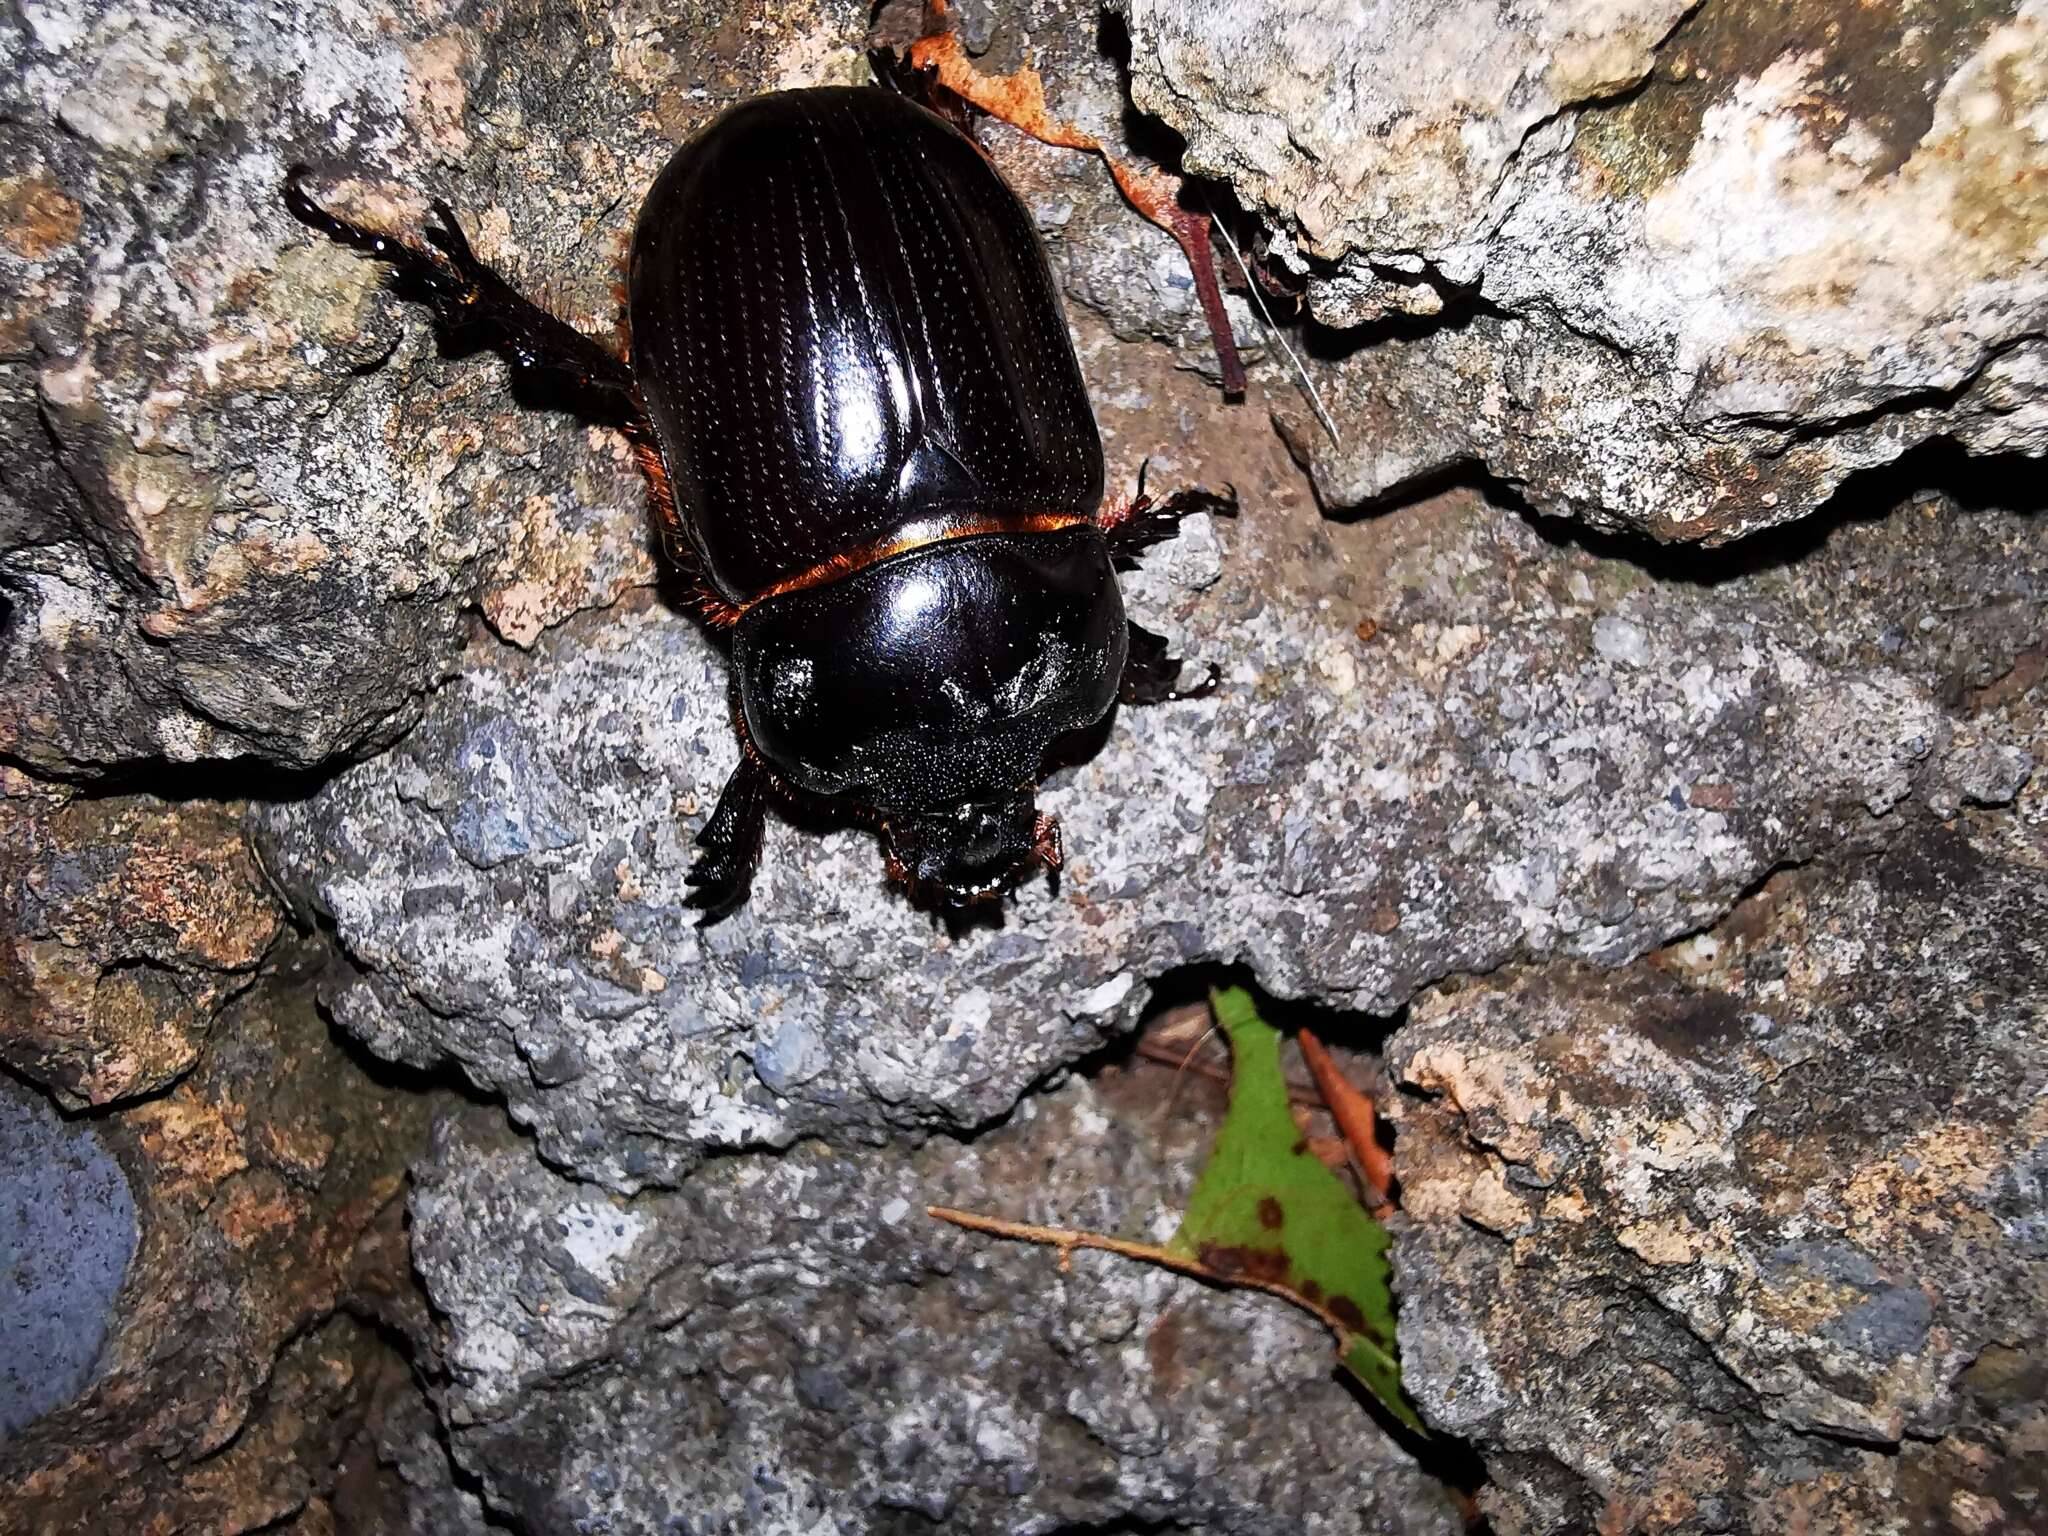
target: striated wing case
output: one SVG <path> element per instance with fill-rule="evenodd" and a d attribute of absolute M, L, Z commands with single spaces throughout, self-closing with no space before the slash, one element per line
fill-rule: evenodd
<path fill-rule="evenodd" d="M 723 595 L 741 602 L 825 562 L 886 545 L 907 529 L 941 520 L 1092 514 L 1103 493 L 1100 441 L 1039 239 L 1022 205 L 976 148 L 930 111 L 880 89 L 828 88 L 765 95 L 730 110 L 675 154 L 646 199 L 632 243 L 631 318 L 635 373 L 656 426 L 682 524 Z"/>

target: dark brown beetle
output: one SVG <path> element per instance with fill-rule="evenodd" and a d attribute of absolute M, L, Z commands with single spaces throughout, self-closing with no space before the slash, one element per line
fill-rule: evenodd
<path fill-rule="evenodd" d="M 1054 738 L 1102 721 L 1114 704 L 1178 698 L 1164 642 L 1126 620 L 1113 568 L 1194 510 L 1228 510 L 1229 501 L 1203 492 L 1104 506 L 1102 449 L 1043 250 L 1025 210 L 971 140 L 934 112 L 884 88 L 823 88 L 766 95 L 731 108 L 672 157 L 640 209 L 629 262 L 631 364 L 520 296 L 473 255 L 448 208 L 437 202 L 429 248 L 343 220 L 314 203 L 295 170 L 285 193 L 294 214 L 336 239 L 388 262 L 447 319 L 482 323 L 516 366 L 552 369 L 608 402 L 641 446 L 670 555 L 693 577 L 704 618 L 729 634 L 741 759 L 700 837 L 692 903 L 719 914 L 743 898 L 757 860 L 769 792 L 820 799 L 867 816 L 881 829 L 890 872 L 919 898 L 950 907 L 985 899 L 1061 858 L 1057 821 L 1036 811 L 1036 786 Z"/>

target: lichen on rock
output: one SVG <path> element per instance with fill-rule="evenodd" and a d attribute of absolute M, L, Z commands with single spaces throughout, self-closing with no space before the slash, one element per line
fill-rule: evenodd
<path fill-rule="evenodd" d="M 240 806 L 170 805 L 143 797 L 76 799 L 38 791 L 26 775 L 0 768 L 0 1045 L 0 1062 L 48 1089 L 67 1108 L 101 1105 L 161 1090 L 194 1066 L 219 1010 L 251 983 L 283 926 L 283 913 L 267 889 L 246 842 Z"/>
<path fill-rule="evenodd" d="M 1780 874 L 1720 926 L 1627 973 L 1536 969 L 1425 996 L 1389 1045 L 1390 1065 L 1431 1102 L 1406 1114 L 1401 1142 L 1408 1215 L 1402 1331 L 1408 1381 L 1434 1422 L 1480 1445 L 1499 1485 L 1485 1496 L 1506 1532 L 1619 1519 L 1645 1529 L 1797 1530 L 1800 1509 L 1822 1504 L 1845 1529 L 1934 1528 L 1973 1508 L 1987 1529 L 2024 1528 L 2048 1496 L 2029 1448 L 2044 1429 L 2040 1397 L 2018 1383 L 2043 1370 L 2039 1185 L 2048 1132 L 2048 1033 L 2043 1016 L 2048 846 L 2034 830 L 1978 816 L 1904 837 L 1879 857 Z"/>

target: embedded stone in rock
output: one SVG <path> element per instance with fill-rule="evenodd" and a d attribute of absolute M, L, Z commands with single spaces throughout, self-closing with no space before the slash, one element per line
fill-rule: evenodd
<path fill-rule="evenodd" d="M 428 1101 L 365 1075 L 332 1040 L 305 975 L 268 976 L 233 1002 L 197 1067 L 164 1092 L 66 1131 L 25 1088 L 0 1086 L 0 1174 L 11 1206 L 17 1189 L 57 1200 L 31 1206 L 25 1264 L 9 1258 L 0 1357 L 11 1434 L 0 1446 L 0 1505 L 9 1531 L 255 1530 L 279 1526 L 334 1489 L 342 1454 L 376 1399 L 392 1386 L 390 1336 L 426 1332 L 398 1223 L 406 1162 L 424 1146 Z M 70 1235 L 39 1225 L 90 1193 L 98 1221 Z M 69 1274 L 65 1291 L 14 1292 L 18 1277 L 39 1284 Z M 0 1237 L 14 1231 L 18 1212 L 0 1208 Z M 96 1368 L 82 1344 L 105 1330 Z M 77 1349 L 38 1354 L 48 1339 Z M 35 1136 L 17 1142 L 24 1113 Z M 19 1307 L 37 1308 L 25 1333 Z"/>
<path fill-rule="evenodd" d="M 76 1396 L 90 1378 L 114 1314 L 115 1301 L 137 1242 L 134 1202 L 126 1179 L 91 1123 L 61 1121 L 41 1096 L 0 1076 L 0 1275 L 0 1443 L 46 1412 Z"/>
<path fill-rule="evenodd" d="M 1397 1244 L 1406 1382 L 1427 1419 L 1476 1446 L 1494 1479 L 1482 1498 L 1503 1536 L 1632 1520 L 1680 1530 L 1794 1530 L 1817 1500 L 1844 1529 L 1937 1528 L 1961 1517 L 1983 1530 L 2029 1528 L 2048 1502 L 2041 1461 L 2048 1255 L 2048 844 L 2038 790 L 2013 814 L 1917 827 L 1877 859 L 1829 860 L 1776 878 L 1718 929 L 1631 971 L 1525 970 L 1426 995 L 1388 1045 L 1390 1067 L 1431 1102 L 1405 1101 L 1399 1144 L 1406 1216 Z"/>
<path fill-rule="evenodd" d="M 975 1140 L 840 1154 L 810 1143 L 778 1157 L 718 1158 L 670 1190 L 621 1201 L 547 1169 L 487 1111 L 444 1127 L 413 1195 L 416 1261 L 446 1328 L 450 1438 L 493 1512 L 525 1529 L 665 1533 L 678 1518 L 769 1531 L 868 1530 L 908 1521 L 964 1531 L 1142 1526 L 1252 1536 L 1450 1535 L 1462 1528 L 1448 1493 L 1378 1429 L 1335 1374 L 1330 1336 L 1277 1298 L 1213 1292 L 1181 1276 L 1090 1253 L 1064 1274 L 1052 1252 L 965 1234 L 924 1214 L 931 1202 L 1155 1237 L 1169 1233 L 1214 1127 L 1160 1069 L 1076 1082 L 1025 1102 L 1012 1122 Z"/>
<path fill-rule="evenodd" d="M 872 836 L 774 827 L 750 904 L 707 930 L 682 905 L 695 834 L 734 757 L 718 655 L 691 623 L 650 605 L 575 620 L 525 655 L 482 646 L 407 743 L 302 801 L 261 812 L 262 853 L 277 881 L 333 927 L 361 970 L 335 1001 L 336 1019 L 385 1057 L 417 1063 L 449 1061 L 507 1101 L 549 1158 L 622 1190 L 675 1179 L 708 1150 L 824 1134 L 852 1142 L 998 1115 L 1029 1085 L 1124 1029 L 1145 1003 L 1144 979 L 1192 962 L 1247 963 L 1272 990 L 1391 1013 L 1428 980 L 1525 956 L 1576 956 L 1617 964 L 1715 919 L 1770 868 L 1972 793 L 2009 798 L 2031 770 L 2026 749 L 1986 719 L 1957 739 L 1948 647 L 1976 602 L 2004 618 L 1980 631 L 2008 656 L 2042 640 L 2040 520 L 1933 505 L 1839 530 L 1803 562 L 1706 583 L 1646 580 L 1639 568 L 1548 541 L 1526 522 L 1463 493 L 1370 525 L 1338 529 L 1280 488 L 1221 531 L 1224 577 L 1201 590 L 1173 584 L 1174 548 L 1158 549 L 1128 587 L 1134 614 L 1224 671 L 1215 699 L 1118 715 L 1100 751 L 1052 780 L 1042 802 L 1064 820 L 1069 858 L 1057 896 L 1034 884 L 994 924 L 951 935 L 886 887 Z M 1258 483 L 1213 462 L 1189 478 Z M 1879 569 L 1899 578 L 1878 601 L 1865 582 Z"/>
<path fill-rule="evenodd" d="M 1475 459 L 1547 510 L 1674 539 L 1719 539 L 1807 515 L 1849 475 L 1938 437 L 1984 452 L 2048 456 L 2048 267 L 2039 260 L 2048 207 L 2031 189 L 2048 154 L 2048 4 L 1840 6 L 1709 0 L 1686 16 L 1683 4 L 1468 6 L 1172 5 L 1123 0 L 1132 35 L 1133 100 L 1186 136 L 1189 168 L 1223 178 L 1278 231 L 1274 260 L 1305 270 L 1310 308 L 1329 327 L 1369 327 L 1364 344 L 1310 365 L 1343 443 L 1296 409 L 1289 425 L 1328 503 L 1356 506 Z"/>

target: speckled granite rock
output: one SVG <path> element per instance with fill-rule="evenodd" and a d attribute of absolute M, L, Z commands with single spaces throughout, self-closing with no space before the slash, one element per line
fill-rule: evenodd
<path fill-rule="evenodd" d="M 67 1108 L 100 1105 L 159 1090 L 191 1068 L 220 1009 L 250 983 L 282 925 L 283 913 L 268 893 L 246 843 L 239 808 L 200 803 L 176 806 L 142 796 L 74 800 L 44 791 L 19 772 L 0 768 L 0 1063 L 49 1089 Z"/>
<path fill-rule="evenodd" d="M 734 756 L 716 653 L 686 620 L 644 603 L 569 624 L 529 653 L 484 645 L 406 743 L 304 801 L 263 811 L 259 841 L 274 878 L 334 931 L 361 969 L 336 1016 L 380 1054 L 419 1064 L 451 1059 L 534 1129 L 544 1155 L 622 1189 L 675 1177 L 705 1149 L 980 1121 L 1135 1018 L 1152 976 L 1194 961 L 1245 962 L 1272 988 L 1388 1013 L 1435 977 L 1553 953 L 1619 963 L 1715 919 L 1767 870 L 1929 803 L 2009 798 L 2031 767 L 2023 747 L 1956 733 L 1937 649 L 1954 609 L 1980 604 L 2009 656 L 2042 638 L 2040 521 L 1932 504 L 1839 532 L 1806 563 L 1715 583 L 1645 581 L 1638 568 L 1548 541 L 1522 519 L 1461 495 L 1373 525 L 1334 529 L 1297 498 L 1250 499 L 1235 529 L 1195 528 L 1131 585 L 1139 616 L 1186 637 L 1224 669 L 1216 699 L 1119 715 L 1101 751 L 1057 779 L 1044 802 L 1064 818 L 1070 862 L 1059 891 L 1028 887 L 998 925 L 950 935 L 885 887 L 873 839 L 856 831 L 775 830 L 750 905 L 705 931 L 681 907 L 691 842 Z M 1838 577 L 1895 560 L 1919 575 L 1884 608 Z"/>
<path fill-rule="evenodd" d="M 33 1298 L 12 1293 L 19 1272 L 9 1263 L 5 1339 L 30 1346 L 8 1360 L 6 1434 L 0 1441 L 0 1531 L 53 1536 L 83 1531 L 240 1532 L 284 1527 L 335 1490 L 342 1449 L 362 1434 L 381 1397 L 410 1382 L 389 1341 L 406 1327 L 426 1335 L 398 1224 L 406 1161 L 422 1148 L 429 1107 L 417 1092 L 371 1080 L 338 1048 L 314 1010 L 310 979 L 286 973 L 262 981 L 231 1004 L 198 1067 L 166 1092 L 91 1123 L 94 1156 L 45 1155 L 37 1165 L 39 1212 L 69 1211 L 76 1252 L 40 1254 L 35 1271 L 46 1282 Z M 33 1300 L 39 1311 L 21 1330 L 14 1309 Z M 4 1115 L 21 1116 L 10 1084 Z M 18 1212 L 0 1210 L 13 1234 Z"/>
<path fill-rule="evenodd" d="M 2048 455 L 2048 211 L 2038 173 L 2048 158 L 2048 7 L 2039 0 L 1968 7 L 1908 0 L 1855 8 L 1726 0 L 1519 7 L 1493 1 L 1262 5 L 1119 0 L 1132 32 L 1132 98 L 1186 136 L 1188 168 L 1224 179 L 1278 231 L 1276 259 L 1305 271 L 1311 309 L 1345 333 L 1313 368 L 1343 440 L 1340 448 L 1301 412 L 1293 428 L 1327 501 L 1348 506 L 1386 495 L 1442 468 L 1478 460 L 1545 509 L 1676 539 L 1719 538 L 1808 514 L 1849 474 L 1938 435 L 1990 451 Z"/>
<path fill-rule="evenodd" d="M 1406 1192 L 1401 1339 L 1412 1389 L 1432 1422 L 1473 1441 L 1497 1483 L 1483 1497 L 1503 1535 L 1581 1529 L 1799 1531 L 1824 1510 L 1833 1530 L 2035 1530 L 2048 1520 L 2048 1402 L 2048 1206 L 2048 796 L 2030 794 L 2025 814 L 1924 827 L 1875 858 L 1825 862 L 1777 877 L 1719 928 L 1632 971 L 1526 970 L 1424 997 L 1389 1046 L 1389 1066 L 1433 1103 L 1407 1108 L 1399 1144 Z"/>
<path fill-rule="evenodd" d="M 444 1132 L 413 1196 L 417 1262 L 447 1329 L 448 1415 L 457 1456 L 480 1477 L 488 1506 L 525 1530 L 855 1532 L 913 1529 L 1046 1533 L 1126 1524 L 1204 1533 L 1453 1533 L 1461 1528 L 1446 1492 L 1379 1433 L 1333 1374 L 1329 1340 L 1313 1322 L 1272 1298 L 1216 1295 L 1183 1278 L 1087 1254 L 1063 1277 L 1051 1253 L 967 1236 L 923 1214 L 932 1199 L 1162 1238 L 1213 1124 L 1174 1105 L 1170 1071 L 1069 1084 L 1022 1106 L 1013 1122 L 974 1141 L 840 1155 L 811 1142 L 780 1156 L 719 1159 L 670 1191 L 623 1202 L 550 1173 L 488 1119 Z"/>

